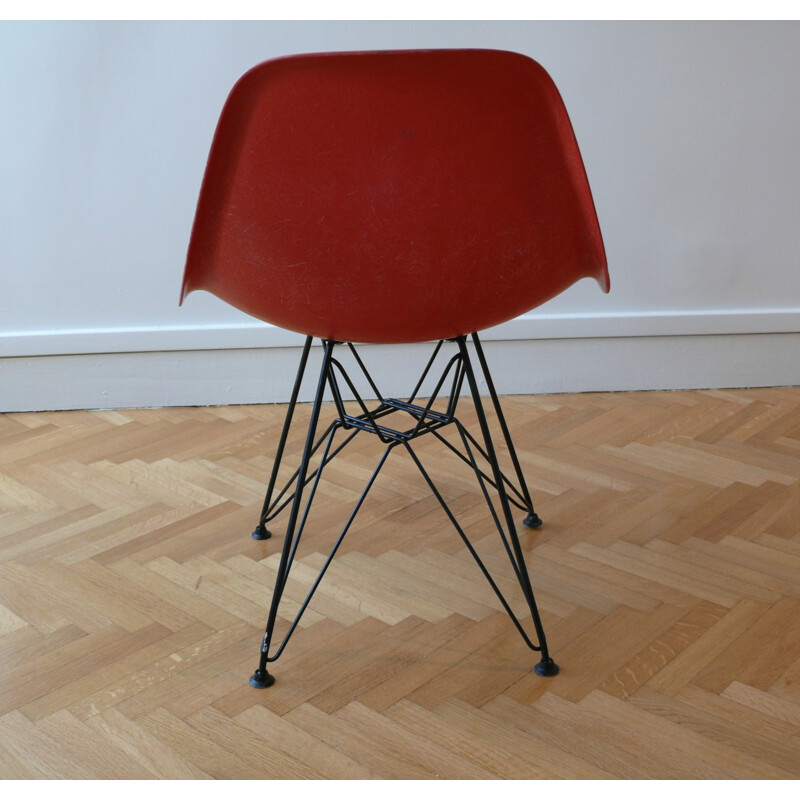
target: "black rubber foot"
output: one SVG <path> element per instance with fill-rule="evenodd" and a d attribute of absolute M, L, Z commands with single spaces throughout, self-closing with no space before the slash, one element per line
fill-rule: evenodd
<path fill-rule="evenodd" d="M 541 518 L 532 510 L 528 515 L 523 522 L 524 525 L 530 528 L 538 528 L 542 526 L 543 522 Z"/>
<path fill-rule="evenodd" d="M 257 669 L 249 680 L 250 685 L 256 688 L 266 688 L 272 686 L 276 680 L 268 671 Z"/>
<path fill-rule="evenodd" d="M 540 676 L 549 677 L 556 676 L 559 672 L 559 668 L 552 658 L 546 658 L 548 659 L 543 659 L 534 667 L 534 671 Z"/>
<path fill-rule="evenodd" d="M 265 540 L 271 538 L 272 533 L 261 524 L 259 524 L 255 529 L 251 535 L 252 538 L 256 540 Z"/>

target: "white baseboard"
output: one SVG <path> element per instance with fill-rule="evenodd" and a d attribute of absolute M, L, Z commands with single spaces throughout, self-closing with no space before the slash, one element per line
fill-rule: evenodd
<path fill-rule="evenodd" d="M 481 333 L 482 341 L 677 336 L 800 332 L 800 309 L 792 308 L 769 309 L 716 310 L 669 312 L 616 312 L 605 314 L 554 314 L 534 311 Z M 303 336 L 252 319 L 244 323 L 217 325 L 158 326 L 41 330 L 0 332 L 0 357 L 51 356 L 109 353 L 173 352 L 195 350 L 229 350 L 293 347 L 302 345 Z"/>
<path fill-rule="evenodd" d="M 750 332 L 746 333 L 692 333 L 681 335 L 611 335 L 588 338 L 483 338 L 498 392 L 502 394 L 540 394 L 569 392 L 750 387 L 800 384 L 800 332 Z M 277 331 L 268 345 L 205 349 L 152 350 L 148 352 L 123 352 L 22 355 L 0 358 L 0 411 L 17 411 L 215 405 L 285 402 L 289 396 L 298 360 L 301 337 Z M 406 395 L 430 349 L 428 345 L 364 346 L 364 356 L 379 386 L 386 395 Z M 315 364 L 311 363 L 302 399 L 307 399 L 314 385 Z M 285 344 L 277 344 L 281 336 L 289 337 Z"/>

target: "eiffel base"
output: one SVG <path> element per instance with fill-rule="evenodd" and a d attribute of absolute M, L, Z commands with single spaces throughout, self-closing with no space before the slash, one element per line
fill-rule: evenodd
<path fill-rule="evenodd" d="M 510 477 L 502 472 L 466 335 L 451 340 L 459 350 L 445 361 L 426 402 L 415 400 L 445 341 L 438 342 L 408 400 L 382 396 L 352 344 L 323 339 L 323 357 L 299 467 L 275 497 L 278 473 L 300 389 L 312 337 L 307 337 L 272 470 L 261 516 L 252 536 L 259 541 L 272 536 L 266 526 L 288 505 L 290 514 L 282 532 L 283 544 L 261 650 L 261 660 L 249 683 L 255 688 L 265 688 L 275 683 L 266 666 L 280 657 L 391 452 L 403 450 L 412 461 L 529 649 L 539 652 L 541 661 L 534 667 L 538 676 L 555 676 L 560 669 L 549 656 L 544 631 L 531 585 L 512 507 L 527 515 L 523 523 L 530 528 L 539 528 L 543 522 L 535 512 L 477 333 L 471 335 L 472 345 L 500 430 L 499 444 L 503 446 L 514 470 Z M 386 448 L 353 507 L 281 641 L 270 655 L 281 598 L 325 467 L 359 432 L 372 433 Z M 538 644 L 530 637 L 415 450 L 415 440 L 422 436 L 433 436 L 472 471 L 529 610 Z M 379 402 L 369 410 L 347 371 L 333 355 L 334 346 L 346 346 Z M 476 439 L 456 417 L 457 405 L 466 381 L 481 435 Z M 321 435 L 316 434 L 326 391 L 330 391 L 338 416 Z M 340 386 L 342 380 L 361 413 L 348 412 Z M 346 437 L 334 447 L 334 439 L 339 431 L 347 431 Z M 451 438 L 443 436 L 443 428 L 453 425 Z"/>

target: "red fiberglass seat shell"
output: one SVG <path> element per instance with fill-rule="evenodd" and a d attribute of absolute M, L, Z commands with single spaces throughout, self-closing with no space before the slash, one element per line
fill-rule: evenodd
<path fill-rule="evenodd" d="M 529 57 L 491 49 L 306 54 L 267 61 L 247 72 L 233 88 L 219 121 L 203 182 L 188 253 L 182 296 L 202 288 L 253 316 L 280 327 L 329 340 L 374 343 L 411 342 L 452 338 L 499 324 L 547 301 L 582 277 L 594 277 L 607 292 L 608 276 L 600 231 L 579 150 L 560 95 L 546 71 Z"/>

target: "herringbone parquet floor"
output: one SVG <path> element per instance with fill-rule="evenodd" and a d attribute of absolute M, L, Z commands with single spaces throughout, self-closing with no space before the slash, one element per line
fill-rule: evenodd
<path fill-rule="evenodd" d="M 800 778 L 800 388 L 505 398 L 505 406 L 538 512 L 546 522 L 539 531 L 519 530 L 559 674 L 547 680 L 532 673 L 536 655 L 527 650 L 407 456 L 393 453 L 290 645 L 274 667 L 277 683 L 265 691 L 247 685 L 257 657 L 282 536 L 260 542 L 251 539 L 284 407 L 277 406 L 0 415 L 0 775 L 4 778 Z M 366 435 L 332 465 L 298 556 L 297 583 L 287 588 L 287 620 L 380 453 Z M 432 442 L 418 450 L 505 588 L 511 575 L 470 474 Z"/>

